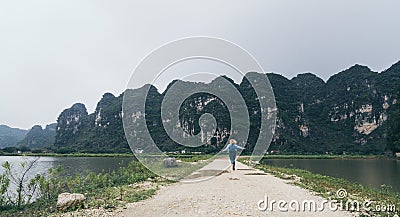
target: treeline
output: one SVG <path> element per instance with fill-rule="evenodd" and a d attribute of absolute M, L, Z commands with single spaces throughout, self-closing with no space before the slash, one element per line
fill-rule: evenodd
<path fill-rule="evenodd" d="M 12 146 L 14 147 L 9 147 L 1 148 L 0 151 L 0 155 L 8 154 L 25 153 L 43 153 L 51 151 L 48 149 L 32 149 L 26 146 L 15 146 L 17 147 Z"/>
<path fill-rule="evenodd" d="M 390 127 L 388 132 L 387 149 L 389 150 L 393 152 L 393 153 L 397 153 L 400 152 L 400 101 L 399 99 L 395 105 L 395 107 L 394 111 L 391 115 L 390 118 L 390 123 L 389 121 Z M 400 99 L 400 85 L 397 92 L 397 98 Z"/>

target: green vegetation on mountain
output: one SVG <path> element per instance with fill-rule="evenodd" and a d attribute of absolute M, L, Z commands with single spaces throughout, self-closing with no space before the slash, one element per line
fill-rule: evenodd
<path fill-rule="evenodd" d="M 367 66 L 355 65 L 333 76 L 326 82 L 311 73 L 300 74 L 291 80 L 280 75 L 272 73 L 265 74 L 249 73 L 247 78 L 256 80 L 267 76 L 273 88 L 278 109 L 275 132 L 269 151 L 278 151 L 283 154 L 383 154 L 387 149 L 395 151 L 399 134 L 394 125 L 399 123 L 398 118 L 397 100 L 396 91 L 400 83 L 400 61 L 381 73 L 373 72 Z M 69 109 L 64 110 L 58 118 L 58 125 L 55 143 L 55 150 L 62 153 L 79 152 L 105 153 L 110 152 L 130 152 L 125 136 L 122 124 L 122 117 L 130 118 L 134 114 L 122 114 L 122 107 L 123 94 L 117 97 L 107 92 L 98 104 L 94 113 L 88 114 L 83 104 L 76 104 Z M 219 150 L 224 145 L 229 134 L 231 125 L 227 108 L 223 101 L 214 95 L 206 93 L 196 93 L 185 100 L 179 110 L 180 123 L 189 134 L 195 135 L 200 132 L 199 117 L 206 113 L 210 113 L 215 117 L 217 124 L 217 132 L 214 138 L 205 145 L 197 148 L 188 148 L 177 144 L 169 138 L 163 127 L 161 116 L 161 105 L 163 100 L 172 84 L 180 81 L 173 81 L 163 93 L 159 93 L 156 88 L 151 86 L 147 95 L 145 116 L 148 129 L 155 143 L 165 152 L 182 150 L 212 153 Z M 239 84 L 234 84 L 232 80 L 225 77 L 240 92 L 246 104 L 250 117 L 250 125 L 249 138 L 245 141 L 246 153 L 251 153 L 259 133 L 261 115 L 258 97 L 250 83 L 246 78 Z M 208 84 L 184 82 L 185 87 L 188 91 L 202 85 L 206 88 L 218 84 L 220 77 Z M 130 97 L 141 96 L 143 93 L 143 89 L 128 90 Z M 225 90 L 225 86 L 221 85 L 221 90 Z M 388 140 L 390 144 L 386 148 Z M 392 139 L 388 139 L 389 134 Z"/>
<path fill-rule="evenodd" d="M 278 123 L 282 120 L 277 129 L 278 142 L 274 144 L 270 148 L 292 153 L 320 153 L 327 152 L 337 154 L 345 153 L 362 154 L 382 154 L 386 145 L 386 137 L 389 126 L 387 122 L 390 113 L 395 109 L 393 105 L 396 101 L 395 90 L 396 83 L 399 84 L 400 70 L 395 71 L 399 62 L 387 70 L 381 73 L 372 72 L 368 67 L 356 65 L 331 77 L 325 84 L 320 84 L 318 89 L 308 90 L 304 87 L 317 87 L 316 82 L 312 85 L 289 85 L 297 79 L 285 80 L 285 86 L 272 83 L 277 79 L 270 79 L 277 97 L 278 110 L 280 113 Z M 281 100 L 280 95 L 284 95 L 287 99 Z M 304 93 L 299 96 L 295 94 Z M 312 80 L 308 77 L 307 81 Z M 290 87 L 292 91 L 288 92 Z"/>
<path fill-rule="evenodd" d="M 24 139 L 23 139 L 16 144 L 19 146 L 23 146 L 27 147 L 31 149 L 35 149 L 49 147 L 53 146 L 54 144 L 56 134 L 56 130 L 57 124 L 55 123 L 53 124 L 47 125 L 45 129 L 41 129 L 43 128 L 39 125 L 36 125 L 29 130 Z"/>
<path fill-rule="evenodd" d="M 392 152 L 395 153 L 400 152 L 400 101 L 397 101 L 395 105 L 394 104 L 395 109 L 394 110 L 390 116 L 389 123 L 390 128 L 389 129 L 388 134 L 387 149 Z M 397 99 L 400 99 L 400 86 L 398 89 L 397 95 Z"/>
<path fill-rule="evenodd" d="M 79 103 L 74 105 L 69 109 L 64 110 L 60 115 L 57 122 L 58 123 L 57 134 L 55 140 L 55 151 L 62 153 L 78 152 L 87 153 L 119 153 L 130 152 L 130 149 L 125 139 L 123 130 L 121 113 L 122 109 L 122 96 L 116 97 L 110 93 L 106 93 L 97 105 L 95 112 L 91 114 L 88 114 L 85 106 Z"/>

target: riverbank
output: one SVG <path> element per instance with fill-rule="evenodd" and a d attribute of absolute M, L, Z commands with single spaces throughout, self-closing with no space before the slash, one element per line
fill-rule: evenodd
<path fill-rule="evenodd" d="M 276 154 L 272 154 L 268 155 L 264 155 L 263 159 L 396 159 L 396 157 L 392 157 L 384 155 L 330 155 L 326 154 L 316 155 L 298 155 L 290 154 L 286 155 Z M 136 156 L 132 153 L 68 153 L 64 154 L 58 153 L 2 153 L 0 156 L 22 156 L 55 157 L 133 157 Z M 195 160 L 200 159 L 207 159 L 213 156 L 213 154 L 168 154 L 168 156 L 185 159 L 195 158 Z M 242 155 L 241 158 L 245 158 L 250 156 Z"/>
<path fill-rule="evenodd" d="M 61 181 L 58 176 L 48 176 L 45 180 L 49 181 L 53 177 L 55 177 L 54 187 L 45 191 L 52 192 L 48 199 L 39 200 L 32 204 L 26 204 L 20 210 L 12 207 L 5 207 L 0 216 L 17 216 L 20 214 L 24 216 L 32 216 L 31 214 L 39 215 L 50 214 L 54 216 L 90 216 L 97 215 L 110 216 L 118 215 L 125 212 L 124 208 L 129 209 L 133 202 L 144 200 L 150 198 L 158 198 L 152 196 L 159 193 L 181 184 L 174 184 L 170 187 L 171 182 L 164 180 L 153 174 L 138 162 L 134 161 L 129 165 L 124 166 L 112 173 L 91 173 L 86 176 L 75 176 Z M 340 189 L 346 189 L 350 199 L 367 200 L 378 201 L 390 205 L 395 205 L 396 209 L 400 207 L 399 193 L 392 193 L 390 186 L 382 186 L 382 188 L 377 190 L 370 189 L 358 184 L 351 183 L 344 180 L 312 173 L 307 171 L 290 168 L 283 168 L 264 165 L 257 165 L 256 169 L 275 176 L 285 183 L 295 185 L 313 192 L 322 198 L 326 198 L 335 199 L 335 192 Z M 82 193 L 86 196 L 85 209 L 80 209 L 76 211 L 64 213 L 56 210 L 55 205 L 57 201 L 57 194 L 63 192 Z M 225 165 L 226 167 L 216 168 L 221 172 L 218 177 L 227 177 L 224 182 L 238 181 L 238 183 L 244 183 L 240 180 L 245 180 L 253 176 L 266 176 L 257 172 L 250 176 L 251 168 L 242 168 L 234 173 L 226 173 L 225 168 L 229 165 Z M 174 155 L 179 159 L 190 162 L 210 157 L 205 155 Z M 264 186 L 268 194 L 277 190 L 272 186 Z M 201 174 L 217 174 L 215 173 L 207 173 L 216 169 L 211 166 Z M 258 182 L 265 182 L 267 184 L 272 180 L 261 178 Z M 215 189 L 215 183 L 208 186 L 202 186 L 200 187 Z M 242 184 L 235 185 L 238 189 L 242 189 Z M 229 174 L 237 175 L 243 173 L 241 176 L 225 176 Z M 310 159 L 321 159 L 319 155 Z M 240 160 L 244 161 L 249 158 L 241 157 Z M 198 188 L 195 182 L 191 187 Z M 234 193 L 240 195 L 242 191 Z M 228 163 L 226 159 L 222 162 Z M 254 182 L 251 186 L 256 186 Z"/>
<path fill-rule="evenodd" d="M 265 159 L 395 159 L 395 157 L 392 157 L 384 155 L 266 155 L 262 158 Z M 247 156 L 243 156 L 244 158 Z"/>
<path fill-rule="evenodd" d="M 133 157 L 135 156 L 131 153 L 70 153 L 66 154 L 56 153 L 4 153 L 0 156 L 23 156 L 42 157 Z"/>
<path fill-rule="evenodd" d="M 316 193 L 318 195 L 329 200 L 336 200 L 344 206 L 350 204 L 351 209 L 351 203 L 359 202 L 359 214 L 362 216 L 395 216 L 395 214 L 399 215 L 400 203 L 400 193 L 392 191 L 391 187 L 383 185 L 380 189 L 372 189 L 356 183 L 353 183 L 343 179 L 312 173 L 301 169 L 276 167 L 268 165 L 257 165 L 256 168 L 284 180 L 288 180 L 292 184 Z M 370 204 L 363 208 L 365 202 Z M 247 161 L 244 158 L 243 161 Z"/>
<path fill-rule="evenodd" d="M 238 163 L 238 171 L 225 171 L 226 163 L 221 166 L 211 166 L 206 169 L 221 170 L 220 175 L 206 181 L 188 184 L 180 183 L 159 187 L 153 196 L 149 195 L 148 199 L 133 203 L 128 203 L 115 209 L 94 208 L 65 213 L 60 213 L 55 216 L 89 216 L 93 214 L 105 216 L 151 216 L 162 213 L 166 216 L 188 216 L 192 215 L 225 216 L 263 216 L 268 215 L 281 216 L 394 216 L 400 205 L 399 193 L 391 192 L 387 185 L 378 190 L 368 188 L 359 184 L 349 182 L 345 180 L 321 175 L 298 169 L 276 167 L 265 165 L 258 165 L 253 169 Z M 317 206 L 325 200 L 335 201 L 336 211 L 331 211 L 328 207 L 323 211 L 280 212 L 275 203 L 275 211 L 268 210 L 260 211 L 256 204 L 267 195 L 269 200 L 300 201 L 316 201 Z M 341 209 L 351 209 L 351 201 L 370 202 L 370 211 L 363 210 L 361 203 L 359 212 L 345 212 Z M 378 211 L 377 208 L 390 210 L 388 211 Z M 344 197 L 337 195 L 339 191 Z M 240 160 L 245 161 L 246 157 Z M 227 162 L 226 158 L 222 163 Z"/>
<path fill-rule="evenodd" d="M 91 172 L 85 176 L 80 175 L 64 177 L 60 176 L 62 169 L 60 166 L 50 170 L 44 174 L 40 173 L 29 179 L 24 179 L 23 176 L 27 170 L 17 170 L 8 163 L 4 166 L 5 172 L 0 175 L 0 216 L 36 216 L 63 215 L 63 213 L 56 208 L 57 199 L 58 195 L 65 192 L 82 194 L 86 198 L 83 206 L 85 210 L 98 209 L 111 210 L 129 203 L 145 199 L 155 194 L 159 187 L 173 183 L 169 181 L 159 177 L 150 171 L 137 161 L 132 161 L 126 166 L 120 167 L 119 169 L 110 173 L 103 172 L 99 173 Z M 16 180 L 23 180 L 21 187 L 10 187 L 9 183 L 15 183 Z M 30 165 L 35 161 L 23 162 L 23 164 Z M 16 196 L 21 192 L 21 197 Z"/>

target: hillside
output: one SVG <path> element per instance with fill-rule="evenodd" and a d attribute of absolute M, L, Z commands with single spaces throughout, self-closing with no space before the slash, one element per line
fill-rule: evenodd
<path fill-rule="evenodd" d="M 380 154 L 385 151 L 388 123 L 396 101 L 396 91 L 400 83 L 400 61 L 381 73 L 374 72 L 365 66 L 355 65 L 330 77 L 327 82 L 310 73 L 300 74 L 292 79 L 288 79 L 278 74 L 270 73 L 266 74 L 252 73 L 250 79 L 257 79 L 267 75 L 274 90 L 278 111 L 277 126 L 270 149 L 286 153 L 304 154 L 309 153 L 337 153 Z M 122 125 L 122 110 L 122 104 L 123 94 L 117 97 L 107 92 L 97 105 L 95 112 L 89 115 L 84 104 L 76 104 L 62 112 L 57 121 L 58 125 L 55 143 L 57 150 L 61 152 L 129 152 Z M 205 113 L 212 113 L 217 120 L 217 131 L 210 143 L 203 147 L 189 149 L 194 151 L 215 152 L 224 144 L 229 133 L 230 125 L 227 109 L 223 102 L 210 94 L 198 93 L 187 98 L 180 109 L 180 122 L 187 132 L 194 134 L 199 132 L 198 118 Z M 146 122 L 153 139 L 163 151 L 171 151 L 187 148 L 176 144 L 169 139 L 161 124 L 160 106 L 166 93 L 159 93 L 155 87 L 151 87 L 146 102 Z M 240 84 L 233 84 L 242 95 L 247 105 L 251 121 L 249 138 L 246 142 L 247 151 L 251 151 L 258 135 L 261 115 L 258 101 L 254 94 L 254 90 L 245 78 Z M 194 89 L 199 85 L 210 87 L 218 82 L 218 78 L 208 84 L 185 82 L 187 90 Z M 127 90 L 132 97 L 143 95 L 143 88 L 132 90 Z"/>
<path fill-rule="evenodd" d="M 31 149 L 34 149 L 48 147 L 54 145 L 55 138 L 56 134 L 56 131 L 57 123 L 47 125 L 44 130 L 40 125 L 36 125 L 31 128 L 23 139 L 16 144 L 19 146 L 25 146 Z"/>
<path fill-rule="evenodd" d="M 0 125 L 0 148 L 15 146 L 20 140 L 24 138 L 27 133 L 27 130 L 23 130 L 16 128 L 12 128 L 5 125 Z"/>
<path fill-rule="evenodd" d="M 110 93 L 106 93 L 97 105 L 95 112 L 89 115 L 85 106 L 85 105 L 79 103 L 74 105 L 70 108 L 63 111 L 58 118 L 57 123 L 58 125 L 55 140 L 55 148 L 57 152 L 65 153 L 73 151 L 76 152 L 89 152 L 102 153 L 129 152 L 130 149 L 125 139 L 121 116 L 122 110 L 122 101 L 123 95 L 116 97 Z"/>

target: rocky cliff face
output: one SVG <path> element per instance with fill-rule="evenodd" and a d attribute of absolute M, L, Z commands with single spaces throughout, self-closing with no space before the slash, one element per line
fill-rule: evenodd
<path fill-rule="evenodd" d="M 100 153 L 115 152 L 126 152 L 130 151 L 129 147 L 125 139 L 122 123 L 122 96 L 116 97 L 110 93 L 106 93 L 99 102 L 94 113 L 88 114 L 86 107 L 82 104 L 75 104 L 70 108 L 63 111 L 58 118 L 57 133 L 55 140 L 55 147 L 60 152 L 96 152 Z"/>
<path fill-rule="evenodd" d="M 278 128 L 275 141 L 270 148 L 290 152 L 314 153 L 329 152 L 340 153 L 344 152 L 363 153 L 381 153 L 385 149 L 386 141 L 387 121 L 392 111 L 392 106 L 397 100 L 395 96 L 396 90 L 400 84 L 400 71 L 397 63 L 387 70 L 381 73 L 372 72 L 367 66 L 356 65 L 333 76 L 325 83 L 307 75 L 300 75 L 290 80 L 282 78 L 274 79 L 275 75 L 270 75 L 276 94 L 279 113 Z M 305 76 L 309 77 L 306 79 L 299 78 Z"/>
<path fill-rule="evenodd" d="M 385 150 L 386 142 L 387 123 L 397 99 L 395 93 L 400 84 L 400 62 L 381 73 L 371 71 L 368 67 L 359 65 L 353 66 L 333 76 L 326 82 L 311 73 L 301 74 L 290 80 L 278 74 L 266 74 L 251 73 L 252 80 L 267 75 L 274 90 L 278 111 L 277 125 L 270 149 L 288 153 L 324 153 L 328 152 L 337 153 L 381 153 Z M 129 151 L 122 126 L 122 118 L 127 116 L 132 117 L 145 114 L 122 114 L 122 95 L 116 97 L 111 94 L 106 93 L 98 104 L 94 114 L 88 114 L 83 104 L 77 104 L 61 113 L 58 122 L 56 142 L 56 147 L 67 150 L 71 149 L 77 151 L 102 152 Z M 227 108 L 221 100 L 210 94 L 199 93 L 191 96 L 184 101 L 183 105 L 180 109 L 180 123 L 188 134 L 197 134 L 200 130 L 198 119 L 203 113 L 212 113 L 217 121 L 215 136 L 207 146 L 201 147 L 195 150 L 210 152 L 217 151 L 229 134 L 230 124 Z M 165 151 L 175 150 L 184 148 L 171 141 L 163 128 L 160 114 L 161 104 L 166 93 L 158 93 L 156 88 L 151 87 L 146 103 L 146 122 L 153 139 Z M 233 84 L 242 95 L 247 105 L 251 121 L 249 138 L 246 142 L 247 150 L 251 150 L 257 138 L 260 125 L 261 111 L 257 98 L 248 81 L 244 80 L 239 84 Z M 190 89 L 203 84 L 186 82 L 187 88 Z M 131 90 L 133 95 L 142 93 L 138 90 Z M 210 85 L 214 85 L 218 81 L 213 81 Z"/>

